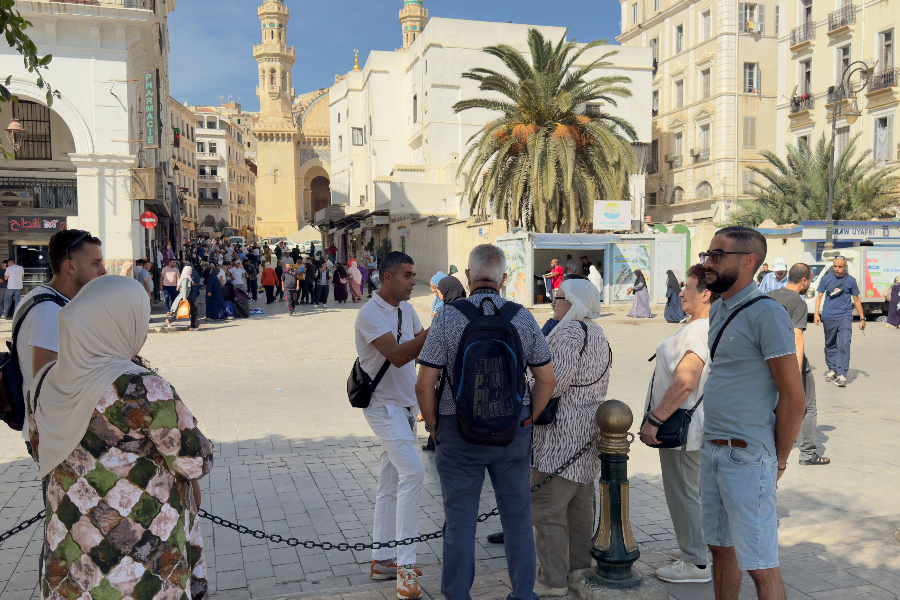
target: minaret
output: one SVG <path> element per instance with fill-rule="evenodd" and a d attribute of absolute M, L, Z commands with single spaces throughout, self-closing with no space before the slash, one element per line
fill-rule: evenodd
<path fill-rule="evenodd" d="M 399 12 L 399 19 L 402 27 L 403 41 L 403 49 L 407 48 L 423 31 L 428 21 L 428 12 L 423 6 L 421 0 L 405 0 L 403 9 Z"/>
<path fill-rule="evenodd" d="M 260 116 L 277 114 L 290 119 L 292 103 L 294 96 L 291 80 L 291 72 L 295 59 L 294 48 L 286 45 L 287 27 L 290 12 L 281 0 L 266 0 L 258 9 L 258 15 L 261 21 L 262 43 L 254 47 L 254 56 L 259 66 L 259 85 L 257 89 L 257 95 L 260 100 Z"/>

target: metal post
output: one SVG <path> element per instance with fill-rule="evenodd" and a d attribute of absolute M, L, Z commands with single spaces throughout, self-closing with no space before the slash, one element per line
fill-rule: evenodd
<path fill-rule="evenodd" d="M 833 248 L 833 202 L 834 180 L 835 143 L 836 135 L 836 123 L 838 118 L 841 114 L 841 108 L 843 100 L 843 81 L 844 79 L 843 74 L 840 83 L 837 87 L 835 98 L 833 100 L 831 142 L 830 151 L 829 174 L 828 202 L 826 228 L 826 241 L 823 248 L 827 250 Z"/>
<path fill-rule="evenodd" d="M 601 462 L 600 488 L 601 502 L 598 528 L 589 554 L 597 561 L 596 573 L 604 580 L 623 583 L 641 579 L 632 572 L 632 564 L 640 558 L 640 552 L 632 534 L 629 516 L 629 486 L 627 474 L 627 463 L 630 443 L 635 437 L 627 431 L 633 423 L 632 410 L 624 403 L 617 400 L 607 400 L 597 409 L 596 422 L 601 432 L 601 439 L 598 445 Z"/>

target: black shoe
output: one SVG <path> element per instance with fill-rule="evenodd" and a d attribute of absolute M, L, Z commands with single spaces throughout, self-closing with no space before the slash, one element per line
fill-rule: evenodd
<path fill-rule="evenodd" d="M 504 544 L 504 533 L 501 531 L 487 536 L 487 542 L 494 544 Z"/>
<path fill-rule="evenodd" d="M 422 446 L 422 450 L 427 451 L 435 451 L 435 445 L 434 438 L 433 438 L 429 436 L 428 440 L 426 444 Z"/>
<path fill-rule="evenodd" d="M 799 462 L 800 465 L 808 466 L 819 465 L 826 465 L 831 463 L 830 459 L 821 456 L 816 454 L 813 459 L 809 460 L 800 459 Z"/>

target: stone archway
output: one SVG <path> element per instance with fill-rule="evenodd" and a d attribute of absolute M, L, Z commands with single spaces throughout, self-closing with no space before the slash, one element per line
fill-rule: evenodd
<path fill-rule="evenodd" d="M 331 203 L 331 197 L 330 182 L 328 178 L 323 176 L 317 176 L 312 181 L 310 185 L 311 191 L 311 203 L 313 215 L 324 208 Z"/>

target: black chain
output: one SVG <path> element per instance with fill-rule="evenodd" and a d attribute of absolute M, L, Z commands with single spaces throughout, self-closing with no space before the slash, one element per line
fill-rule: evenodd
<path fill-rule="evenodd" d="M 352 544 L 345 542 L 337 543 L 327 542 L 301 541 L 296 538 L 290 537 L 286 538 L 278 534 L 267 535 L 264 531 L 251 529 L 214 515 L 200 508 L 198 513 L 200 517 L 210 520 L 215 524 L 234 530 L 241 534 L 248 534 L 258 539 L 264 539 L 277 543 L 285 543 L 293 547 L 300 546 L 307 549 L 320 548 L 324 550 L 336 550 L 341 551 L 392 548 L 442 538 L 442 530 L 412 538 L 408 538 L 386 542 L 373 542 L 369 544 L 360 543 Z M 561 466 L 552 473 L 547 475 L 543 480 L 530 488 L 531 493 L 534 493 L 568 468 L 591 448 L 596 440 L 592 439 Z M 0 544 L 14 535 L 26 529 L 44 517 L 47 511 L 43 510 L 35 516 L 0 535 Z M 484 522 L 490 517 L 499 515 L 499 508 L 495 508 L 491 511 L 477 516 L 477 522 Z"/>

